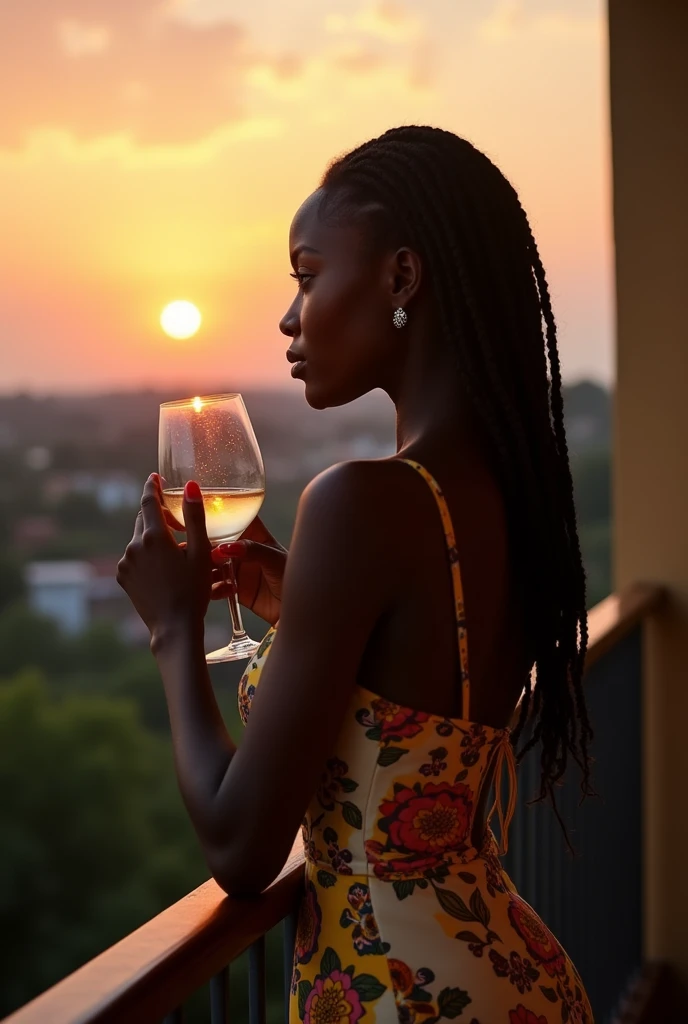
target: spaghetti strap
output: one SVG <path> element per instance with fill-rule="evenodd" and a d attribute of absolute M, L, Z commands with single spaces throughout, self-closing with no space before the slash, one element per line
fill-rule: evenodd
<path fill-rule="evenodd" d="M 425 479 L 433 493 L 440 512 L 449 556 L 454 596 L 461 675 L 461 715 L 463 719 L 470 720 L 470 686 L 465 608 L 463 590 L 458 553 L 452 521 L 446 500 L 442 490 L 436 480 L 419 462 L 406 458 L 399 460 L 411 466 Z"/>

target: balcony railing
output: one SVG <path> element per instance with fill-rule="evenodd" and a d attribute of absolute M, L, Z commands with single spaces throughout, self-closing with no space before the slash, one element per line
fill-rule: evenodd
<path fill-rule="evenodd" d="M 600 796 L 579 808 L 576 778 L 561 787 L 560 803 L 578 856 L 571 858 L 548 808 L 525 807 L 535 789 L 538 773 L 537 758 L 525 762 L 520 772 L 519 807 L 512 826 L 507 867 L 523 896 L 533 904 L 568 949 L 586 981 L 598 1022 L 649 1020 L 618 1004 L 642 975 L 641 864 L 641 665 L 642 623 L 661 599 L 660 589 L 639 584 L 620 596 L 612 595 L 591 611 L 586 690 L 595 727 L 595 784 Z M 265 934 L 284 922 L 284 996 L 288 999 L 294 931 L 294 912 L 301 890 L 304 858 L 299 836 L 280 875 L 260 897 L 239 900 L 227 897 L 212 879 L 9 1017 L 5 1024 L 181 1024 L 185 1001 L 202 986 L 209 985 L 207 1020 L 214 1024 L 228 1022 L 230 963 L 249 950 L 249 1015 L 251 1024 L 266 1022 L 265 967 Z"/>
<path fill-rule="evenodd" d="M 661 596 L 656 587 L 636 586 L 620 597 L 611 595 L 591 612 L 589 653 L 586 665 L 586 697 L 595 734 L 590 753 L 593 758 L 593 783 L 597 796 L 582 802 L 575 764 L 556 797 L 575 855 L 568 853 L 561 828 L 548 808 L 527 806 L 538 791 L 539 757 L 527 757 L 519 770 L 519 794 L 505 866 L 522 896 L 538 911 L 572 958 L 583 978 L 598 1022 L 606 1022 L 643 963 L 641 846 L 642 842 L 642 622 Z"/>

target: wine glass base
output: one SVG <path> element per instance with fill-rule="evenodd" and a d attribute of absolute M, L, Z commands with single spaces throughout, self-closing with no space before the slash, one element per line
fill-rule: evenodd
<path fill-rule="evenodd" d="M 245 636 L 239 639 L 234 640 L 228 645 L 207 654 L 206 659 L 206 664 L 214 664 L 245 660 L 249 659 L 258 649 L 261 643 L 251 639 L 250 637 Z"/>

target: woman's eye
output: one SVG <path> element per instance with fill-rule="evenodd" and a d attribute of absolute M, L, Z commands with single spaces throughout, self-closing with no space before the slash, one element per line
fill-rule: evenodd
<path fill-rule="evenodd" d="M 314 275 L 306 273 L 298 272 L 294 272 L 289 275 L 297 281 L 301 288 L 307 281 L 311 279 Z"/>

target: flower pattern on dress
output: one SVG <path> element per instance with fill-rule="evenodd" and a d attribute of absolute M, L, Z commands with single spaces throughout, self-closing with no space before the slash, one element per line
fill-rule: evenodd
<path fill-rule="evenodd" d="M 389 958 L 388 964 L 393 986 L 398 1020 L 400 1024 L 415 1024 L 419 1022 L 426 1024 L 435 1024 L 443 1018 L 452 1019 L 463 1014 L 464 1008 L 472 1002 L 466 991 L 457 987 L 451 988 L 447 986 L 439 992 L 436 1003 L 427 987 L 435 981 L 435 973 L 427 967 L 418 969 L 414 974 L 407 964 L 397 958 Z"/>
<path fill-rule="evenodd" d="M 240 717 L 244 725 L 247 723 L 251 705 L 256 690 L 255 685 L 252 684 L 240 689 L 238 695 L 238 705 Z"/>
<path fill-rule="evenodd" d="M 486 888 L 488 893 L 492 898 L 496 897 L 497 893 L 505 893 L 507 888 L 504 882 L 501 863 L 498 855 L 496 843 L 491 833 L 488 833 L 487 840 L 482 851 L 482 856 L 485 864 L 486 874 Z"/>
<path fill-rule="evenodd" d="M 388 987 L 370 974 L 356 974 L 354 966 L 349 966 L 343 970 L 340 957 L 332 947 L 326 947 L 320 962 L 320 970 L 313 980 L 303 979 L 299 981 L 297 993 L 299 1019 L 309 1024 L 355 1024 L 365 1012 L 364 1003 L 378 1000 Z"/>
<path fill-rule="evenodd" d="M 447 761 L 442 759 L 446 758 L 448 752 L 445 747 L 439 747 L 429 751 L 430 762 L 422 764 L 419 769 L 420 773 L 427 777 L 431 775 L 437 777 L 447 769 Z"/>
<path fill-rule="evenodd" d="M 340 849 L 337 832 L 333 828 L 329 827 L 324 829 L 323 837 L 327 845 L 327 852 L 329 861 L 334 870 L 341 874 L 349 875 L 353 872 L 350 866 L 352 859 L 352 852 L 346 848 Z"/>
<path fill-rule="evenodd" d="M 461 670 L 462 718 L 444 717 L 401 705 L 361 687 L 353 686 L 352 698 L 305 815 L 302 832 L 306 856 L 305 883 L 301 899 L 291 983 L 290 1024 L 365 1024 L 376 1020 L 401 1024 L 431 1024 L 456 1019 L 474 1024 L 594 1024 L 581 980 L 558 942 L 529 905 L 517 896 L 503 869 L 488 821 L 478 838 L 474 819 L 495 748 L 508 737 L 508 732 L 470 721 L 466 615 L 462 596 L 458 552 L 446 504 L 430 475 L 413 463 L 434 490 L 444 524 L 455 595 L 455 609 Z M 276 631 L 272 628 L 239 685 L 239 705 L 245 720 Z"/>
<path fill-rule="evenodd" d="M 506 977 L 516 987 L 520 994 L 531 991 L 533 984 L 540 976 L 540 972 L 536 969 L 528 958 L 523 958 L 513 950 L 508 959 L 500 954 L 497 950 L 491 949 L 489 954 L 495 973 L 499 977 Z"/>
<path fill-rule="evenodd" d="M 356 883 L 350 887 L 347 896 L 349 907 L 342 911 L 340 925 L 345 928 L 353 924 L 352 935 L 353 945 L 358 955 L 386 953 L 391 949 L 389 943 L 382 942 L 374 915 L 368 886 L 361 883 Z"/>
<path fill-rule="evenodd" d="M 318 977 L 307 998 L 304 1010 L 304 1021 L 308 1024 L 355 1024 L 364 1012 L 359 995 L 353 987 L 350 975 L 339 970 L 333 970 L 326 978 Z"/>
<path fill-rule="evenodd" d="M 321 777 L 321 781 L 316 794 L 318 801 L 325 810 L 333 810 L 336 803 L 344 803 L 338 799 L 340 794 L 353 792 L 358 787 L 358 783 L 347 777 L 348 765 L 341 758 L 333 757 L 326 762 L 326 768 Z"/>
<path fill-rule="evenodd" d="M 322 913 L 318 900 L 316 886 L 310 880 L 306 886 L 304 897 L 301 902 L 299 913 L 295 943 L 295 963 L 308 964 L 318 949 L 318 940 L 322 925 Z"/>
<path fill-rule="evenodd" d="M 387 845 L 374 841 L 366 841 L 366 853 L 378 876 L 382 877 L 388 872 L 424 872 L 437 866 L 450 852 L 459 853 L 466 848 L 473 804 L 471 789 L 462 783 L 455 784 L 428 782 L 424 784 L 418 782 L 410 787 L 395 783 L 392 797 L 381 803 L 377 828 L 388 835 Z"/>
<path fill-rule="evenodd" d="M 461 742 L 461 761 L 464 766 L 469 768 L 476 764 L 480 758 L 480 752 L 487 740 L 484 727 L 476 723 L 472 723 L 467 731 L 465 731 Z"/>
<path fill-rule="evenodd" d="M 539 1015 L 529 1010 L 520 1003 L 515 1009 L 510 1011 L 509 1016 L 509 1024 L 548 1024 L 547 1018 L 543 1015 Z"/>
<path fill-rule="evenodd" d="M 508 913 L 512 926 L 521 937 L 532 956 L 542 966 L 549 976 L 553 978 L 562 975 L 566 966 L 566 957 L 560 945 L 549 930 L 526 902 L 516 895 L 512 894 L 509 902 Z"/>

